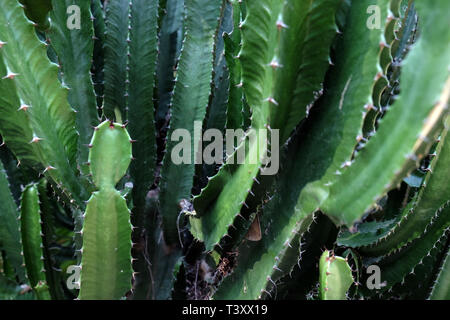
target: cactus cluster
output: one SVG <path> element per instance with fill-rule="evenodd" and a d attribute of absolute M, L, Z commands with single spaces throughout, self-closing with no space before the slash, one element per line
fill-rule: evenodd
<path fill-rule="evenodd" d="M 450 184 L 449 98 L 450 94 L 450 2 L 446 0 L 0 0 L 0 299 L 324 299 L 450 299 Z M 201 160 L 209 150 L 215 161 Z"/>

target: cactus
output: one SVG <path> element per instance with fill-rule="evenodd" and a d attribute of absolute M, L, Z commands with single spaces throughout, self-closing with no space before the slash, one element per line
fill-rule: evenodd
<path fill-rule="evenodd" d="M 319 277 L 320 285 L 320 296 L 322 300 L 347 300 L 346 294 L 353 282 L 353 278 L 350 266 L 348 264 L 344 258 L 338 256 L 330 255 L 330 251 L 324 251 L 319 262 L 320 273 Z"/>
<path fill-rule="evenodd" d="M 105 121 L 96 128 L 92 139 L 89 160 L 93 181 L 99 190 L 94 192 L 87 203 L 82 232 L 83 238 L 79 299 L 118 299 L 124 296 L 131 288 L 132 267 L 131 262 L 131 230 L 130 213 L 126 201 L 114 187 L 126 172 L 131 160 L 131 139 L 124 127 L 116 123 Z M 108 233 L 104 237 L 98 230 L 103 230 Z"/>
<path fill-rule="evenodd" d="M 450 210 L 449 167 L 450 32 L 448 28 L 450 5 L 447 0 L 121 0 L 39 0 L 0 0 L 0 251 L 0 299 L 275 299 L 450 299 L 448 292 Z M 203 156 L 212 150 L 214 162 L 203 161 Z M 369 270 L 379 270 L 380 275 L 371 276 Z"/>
<path fill-rule="evenodd" d="M 29 185 L 24 189 L 21 202 L 21 213 L 20 218 L 24 260 L 27 269 L 27 273 L 30 284 L 39 299 L 49 299 L 50 297 L 46 281 L 46 277 L 44 265 L 44 254 L 43 250 L 41 225 L 42 223 L 40 215 L 39 196 L 37 185 Z"/>

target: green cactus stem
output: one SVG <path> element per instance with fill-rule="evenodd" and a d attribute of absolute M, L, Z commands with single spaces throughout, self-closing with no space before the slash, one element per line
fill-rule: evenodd
<path fill-rule="evenodd" d="M 354 281 L 350 266 L 344 258 L 329 253 L 331 251 L 325 250 L 322 255 L 319 262 L 320 276 L 319 275 L 320 289 L 320 298 L 323 300 L 347 300 L 347 292 Z"/>
<path fill-rule="evenodd" d="M 131 288 L 132 269 L 131 260 L 131 236 L 132 228 L 130 220 L 130 211 L 125 200 L 114 187 L 126 172 L 132 157 L 130 137 L 123 125 L 106 121 L 96 128 L 92 139 L 89 160 L 93 180 L 98 189 L 92 195 L 87 204 L 82 231 L 83 243 L 81 264 L 80 291 L 78 299 L 119 299 L 125 296 Z"/>

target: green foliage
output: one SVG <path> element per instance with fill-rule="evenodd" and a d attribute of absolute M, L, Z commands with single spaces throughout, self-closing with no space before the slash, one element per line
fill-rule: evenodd
<path fill-rule="evenodd" d="M 0 299 L 284 299 L 449 299 L 450 151 L 448 102 L 450 94 L 450 31 L 448 27 L 450 7 L 448 0 L 160 0 L 82 0 L 0 0 L 0 285 Z M 279 170 L 267 176 L 266 151 L 274 162 L 279 148 Z M 380 267 L 379 282 L 371 286 L 370 266 Z M 213 149 L 215 163 L 203 163 L 203 155 Z M 260 144 L 266 133 L 268 140 L 279 137 L 273 144 Z M 184 159 L 182 163 L 173 162 L 175 155 Z M 208 142 L 225 146 L 215 150 Z"/>

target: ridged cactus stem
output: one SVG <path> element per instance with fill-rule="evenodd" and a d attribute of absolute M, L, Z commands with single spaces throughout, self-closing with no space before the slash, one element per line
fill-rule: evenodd
<path fill-rule="evenodd" d="M 124 126 L 116 123 L 105 121 L 96 128 L 93 136 L 89 158 L 90 168 L 93 180 L 98 189 L 92 195 L 87 204 L 83 227 L 81 231 L 83 239 L 81 266 L 80 288 L 79 299 L 119 299 L 125 296 L 131 288 L 132 268 L 131 250 L 132 246 L 131 237 L 132 227 L 130 221 L 130 211 L 125 200 L 114 187 L 125 174 L 132 158 L 131 139 Z"/>
<path fill-rule="evenodd" d="M 21 206 L 21 215 L 20 217 L 24 259 L 28 277 L 31 286 L 35 292 L 38 299 L 45 300 L 51 299 L 46 280 L 46 272 L 44 266 L 44 255 L 42 238 L 43 236 L 41 224 L 42 224 L 40 206 L 38 186 L 34 184 L 25 187 L 22 195 Z"/>
<path fill-rule="evenodd" d="M 347 292 L 354 281 L 353 278 L 351 269 L 347 262 L 344 258 L 329 253 L 331 251 L 325 250 L 322 255 L 319 262 L 320 274 L 319 278 L 320 284 L 320 298 L 323 300 L 347 300 Z"/>

